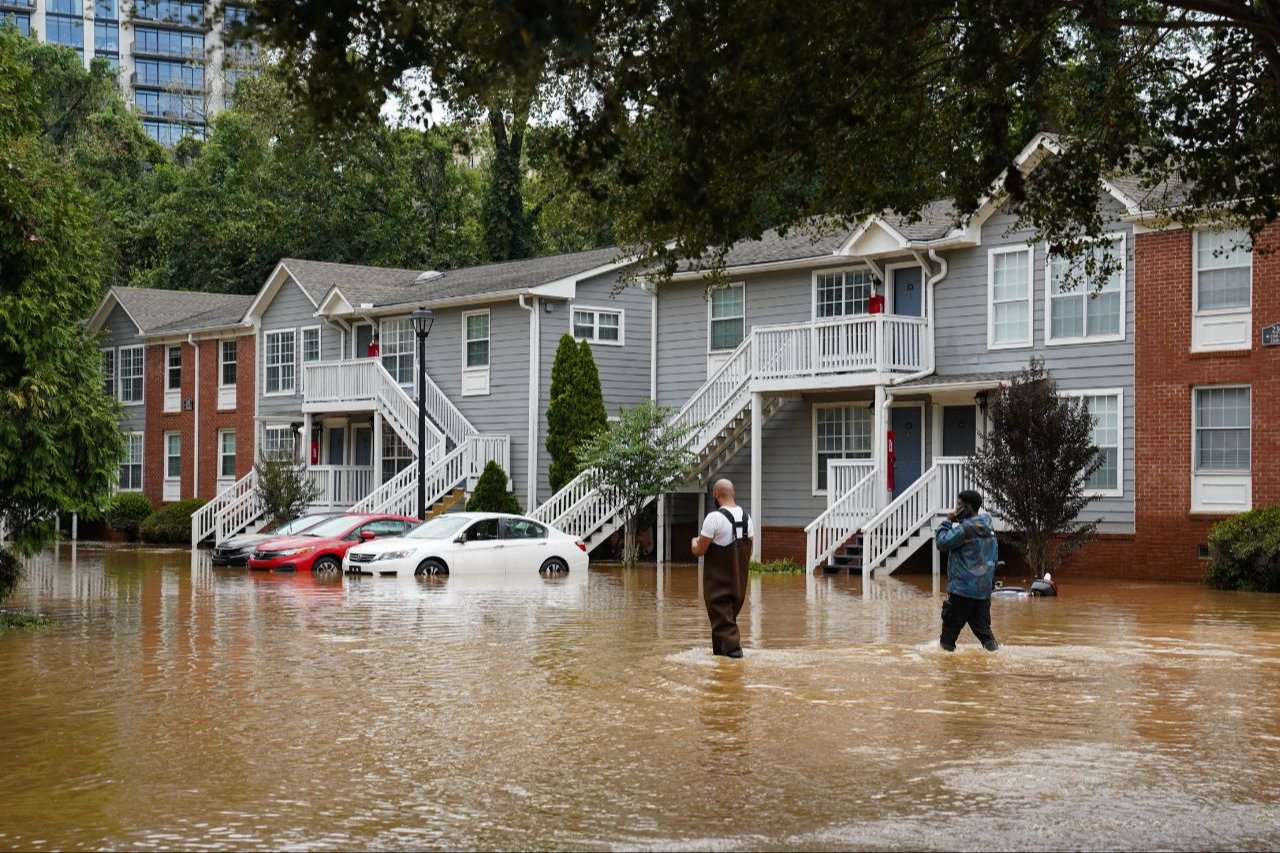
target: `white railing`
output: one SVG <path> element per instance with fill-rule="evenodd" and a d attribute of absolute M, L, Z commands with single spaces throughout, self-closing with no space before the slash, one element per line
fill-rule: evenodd
<path fill-rule="evenodd" d="M 245 528 L 264 512 L 255 480 L 255 487 L 251 489 L 226 505 L 216 513 L 214 522 L 215 542 L 220 542 Z"/>
<path fill-rule="evenodd" d="M 442 459 L 427 469 L 424 480 L 426 484 L 426 507 L 431 506 L 455 488 L 464 487 L 470 468 L 470 447 L 465 444 L 456 448 Z M 357 511 L 385 513 L 417 517 L 418 513 L 417 466 L 412 464 L 388 483 L 395 482 L 405 475 L 398 489 L 388 494 L 379 502 Z"/>
<path fill-rule="evenodd" d="M 864 565 L 873 568 L 879 566 L 901 545 L 939 514 L 947 511 L 953 506 L 956 494 L 962 490 L 975 487 L 972 476 L 968 469 L 966 459 L 955 457 L 939 457 L 924 474 L 863 526 L 863 549 Z"/>
<path fill-rule="evenodd" d="M 582 472 L 529 514 L 529 516 L 541 522 L 559 528 L 558 522 L 568 514 L 572 508 L 585 499 L 596 494 L 589 484 L 590 470 Z"/>
<path fill-rule="evenodd" d="M 472 434 L 464 443 L 469 449 L 469 470 L 468 477 L 472 479 L 478 478 L 489 461 L 496 461 L 502 468 L 504 472 L 510 472 L 510 443 L 509 436 L 503 435 L 488 435 Z"/>
<path fill-rule="evenodd" d="M 193 549 L 210 534 L 217 531 L 216 520 L 218 513 L 245 495 L 254 491 L 256 486 L 256 473 L 251 469 L 245 476 L 218 494 L 194 513 L 191 518 L 192 544 Z M 216 536 L 215 543 L 220 540 L 224 537 Z"/>
<path fill-rule="evenodd" d="M 358 502 L 351 506 L 350 511 L 354 513 L 368 513 L 378 511 L 376 508 L 384 505 L 405 489 L 410 482 L 416 484 L 417 463 L 406 467 Z"/>
<path fill-rule="evenodd" d="M 806 567 L 810 571 L 823 564 L 869 520 L 876 515 L 880 470 L 869 463 L 857 466 L 843 466 L 847 473 L 862 473 L 861 477 L 838 497 L 817 519 L 805 528 L 806 536 Z"/>
<path fill-rule="evenodd" d="M 417 403 L 376 359 L 359 359 L 346 361 L 304 364 L 304 404 L 326 403 L 339 407 L 343 405 L 376 405 L 413 453 L 417 453 Z M 431 382 L 425 402 L 429 418 L 426 424 L 427 444 L 426 452 L 431 453 L 437 446 L 444 447 L 444 436 L 436 422 L 456 423 L 461 416 L 435 384 Z"/>
<path fill-rule="evenodd" d="M 829 461 L 827 482 L 828 506 L 833 505 L 843 497 L 860 481 L 870 472 L 876 468 L 875 463 L 869 459 L 841 459 Z"/>
<path fill-rule="evenodd" d="M 751 370 L 754 379 L 785 379 L 870 371 L 913 372 L 924 369 L 927 363 L 927 322 L 922 318 L 877 314 L 823 320 L 805 323 L 753 327 L 752 334 L 755 340 Z"/>
<path fill-rule="evenodd" d="M 428 375 L 423 390 L 426 411 L 454 444 L 459 445 L 477 435 L 478 431 Z M 504 470 L 508 470 L 508 466 L 504 464 Z"/>
<path fill-rule="evenodd" d="M 318 495 L 312 502 L 312 506 L 334 509 L 345 509 L 369 495 L 373 490 L 375 468 L 371 466 L 331 465 L 310 466 L 307 470 L 308 479 L 317 487 Z"/>

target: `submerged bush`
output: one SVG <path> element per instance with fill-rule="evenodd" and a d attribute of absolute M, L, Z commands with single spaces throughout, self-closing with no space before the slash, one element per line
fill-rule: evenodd
<path fill-rule="evenodd" d="M 1210 557 L 1205 576 L 1206 583 L 1213 587 L 1232 590 L 1274 592 L 1280 591 L 1280 504 L 1273 506 L 1251 510 L 1220 522 L 1211 529 L 1208 541 Z"/>
<path fill-rule="evenodd" d="M 17 556 L 6 548 L 0 547 L 0 601 L 4 600 L 11 593 L 23 576 L 23 564 Z"/>
<path fill-rule="evenodd" d="M 105 520 L 109 529 L 117 532 L 124 533 L 129 541 L 137 541 L 141 524 L 153 511 L 148 499 L 140 493 L 122 492 L 115 495 L 108 501 L 104 511 Z"/>
<path fill-rule="evenodd" d="M 165 505 L 145 519 L 140 526 L 141 537 L 144 542 L 156 544 L 189 544 L 191 540 L 191 515 L 206 503 L 206 499 L 194 498 Z"/>
<path fill-rule="evenodd" d="M 519 514 L 523 511 L 517 497 L 507 488 L 508 476 L 501 466 L 493 459 L 486 463 L 473 493 L 466 505 L 467 512 L 497 512 Z"/>
<path fill-rule="evenodd" d="M 786 559 L 782 559 L 763 563 L 755 560 L 750 561 L 750 572 L 762 574 L 803 574 L 805 570 L 803 565 L 794 561 Z"/>

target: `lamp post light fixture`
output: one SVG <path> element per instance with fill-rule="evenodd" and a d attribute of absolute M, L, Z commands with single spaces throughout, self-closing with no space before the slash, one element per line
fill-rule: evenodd
<path fill-rule="evenodd" d="M 417 453 L 418 475 L 418 516 L 421 521 L 426 519 L 425 447 L 425 425 L 426 421 L 424 392 L 426 371 L 425 362 L 425 349 L 426 341 L 434 321 L 434 313 L 424 307 L 412 311 L 410 321 L 417 337 L 418 347 L 418 380 L 417 384 L 418 410 L 418 444 Z"/>

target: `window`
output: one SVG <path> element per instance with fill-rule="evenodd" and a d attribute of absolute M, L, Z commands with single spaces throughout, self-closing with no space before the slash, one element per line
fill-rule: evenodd
<path fill-rule="evenodd" d="M 345 539 L 352 540 L 359 540 L 364 532 L 372 533 L 376 537 L 397 537 L 404 533 L 407 522 L 394 519 L 379 519 L 368 523 L 351 532 Z"/>
<path fill-rule="evenodd" d="M 1102 455 L 1104 461 L 1102 467 L 1091 476 L 1085 485 L 1085 490 L 1099 496 L 1119 496 L 1123 495 L 1122 480 L 1122 431 L 1123 415 L 1122 392 L 1118 390 L 1102 391 L 1064 392 L 1063 396 L 1078 396 L 1094 420 L 1092 439 Z"/>
<path fill-rule="evenodd" d="M 167 368 L 166 372 L 167 376 L 166 385 L 166 390 L 179 390 L 181 386 L 182 354 L 181 347 L 177 346 L 167 348 Z"/>
<path fill-rule="evenodd" d="M 114 21 L 94 20 L 94 43 L 95 53 L 104 53 L 117 54 L 119 50 L 119 24 Z"/>
<path fill-rule="evenodd" d="M 382 479 L 383 483 L 392 478 L 414 461 L 414 457 L 407 446 L 396 432 L 383 420 L 383 442 Z"/>
<path fill-rule="evenodd" d="M 302 329 L 302 360 L 304 364 L 321 361 L 321 328 L 317 326 Z"/>
<path fill-rule="evenodd" d="M 83 14 L 83 8 L 80 0 L 50 0 L 48 7 L 48 12 L 55 14 L 61 14 L 79 16 Z"/>
<path fill-rule="evenodd" d="M 118 356 L 118 382 L 121 402 L 128 404 L 135 404 L 142 403 L 144 398 L 143 380 L 144 362 L 144 348 L 141 346 L 121 347 Z"/>
<path fill-rule="evenodd" d="M 104 392 L 108 397 L 115 399 L 116 395 L 116 355 L 114 350 L 107 349 L 102 351 L 102 369 L 104 385 L 103 384 Z"/>
<path fill-rule="evenodd" d="M 1205 311 L 1250 309 L 1251 305 L 1251 242 L 1248 233 L 1242 229 L 1229 229 L 1220 231 L 1196 231 L 1196 311 Z"/>
<path fill-rule="evenodd" d="M 575 338 L 597 343 L 620 345 L 623 343 L 622 334 L 622 310 L 604 310 L 592 308 L 574 309 L 572 312 L 572 322 L 573 334 Z"/>
<path fill-rule="evenodd" d="M 265 336 L 265 394 L 292 394 L 295 390 L 295 373 L 296 365 L 295 348 L 296 334 L 294 330 L 268 332 Z"/>
<path fill-rule="evenodd" d="M 235 430 L 224 430 L 220 432 L 219 447 L 219 477 L 223 478 L 234 479 L 236 475 L 236 461 L 237 439 Z"/>
<path fill-rule="evenodd" d="M 83 53 L 84 29 L 83 19 L 78 17 L 66 17 L 55 14 L 46 15 L 45 30 L 46 39 L 49 43 L 62 45 L 74 48 L 79 53 Z"/>
<path fill-rule="evenodd" d="M 856 270 L 816 274 L 815 315 L 818 319 L 834 317 L 850 316 L 868 313 L 869 299 L 872 294 L 875 280 L 873 275 L 867 270 Z"/>
<path fill-rule="evenodd" d="M 187 63 L 178 61 L 138 59 L 135 64 L 139 84 L 150 86 L 174 86 L 196 90 L 204 90 L 204 65 L 197 63 Z"/>
<path fill-rule="evenodd" d="M 541 539 L 547 537 L 547 528 L 531 520 L 517 518 L 505 519 L 505 539 Z"/>
<path fill-rule="evenodd" d="M 204 58 L 204 34 L 139 27 L 135 29 L 135 52 L 187 58 Z"/>
<path fill-rule="evenodd" d="M 490 315 L 488 311 L 465 313 L 463 319 L 465 331 L 465 367 L 470 368 L 488 367 L 490 363 Z"/>
<path fill-rule="evenodd" d="M 20 34 L 26 36 L 30 36 L 30 15 L 4 10 L 0 10 L 0 25 L 9 24 L 15 25 Z"/>
<path fill-rule="evenodd" d="M 295 451 L 295 433 L 292 427 L 285 425 L 279 426 L 269 426 L 265 428 L 263 447 L 264 453 L 267 458 L 279 458 L 293 455 Z"/>
<path fill-rule="evenodd" d="M 220 385 L 224 387 L 236 386 L 237 382 L 238 342 L 234 340 L 220 342 Z"/>
<path fill-rule="evenodd" d="M 1194 469 L 1199 472 L 1248 472 L 1250 468 L 1251 411 L 1250 388 L 1246 386 L 1198 388 L 1194 393 Z"/>
<path fill-rule="evenodd" d="M 1032 341 L 1031 327 L 1032 309 L 1032 250 L 1030 246 L 994 248 L 989 254 L 989 286 L 990 304 L 988 345 L 991 349 L 1030 345 Z"/>
<path fill-rule="evenodd" d="M 98 18 L 107 18 L 116 19 L 118 16 L 118 4 L 117 0 L 95 0 L 95 16 Z"/>
<path fill-rule="evenodd" d="M 814 410 L 814 435 L 815 465 L 814 488 L 816 492 L 824 492 L 827 488 L 827 463 L 832 460 L 870 458 L 872 447 L 873 413 L 867 406 L 857 404 L 840 406 L 817 406 Z"/>
<path fill-rule="evenodd" d="M 745 283 L 735 283 L 718 288 L 712 292 L 710 300 L 709 341 L 709 351 L 734 350 L 741 344 L 745 336 Z"/>
<path fill-rule="evenodd" d="M 201 126 L 195 126 L 172 123 L 165 121 L 143 120 L 144 131 L 161 145 L 170 146 L 176 145 L 183 138 L 189 136 L 201 139 L 205 139 L 205 128 Z"/>
<path fill-rule="evenodd" d="M 138 0 L 134 7 L 136 17 L 141 19 L 166 22 L 190 26 L 199 26 L 204 24 L 204 13 L 203 2 L 180 2 L 180 0 Z"/>
<path fill-rule="evenodd" d="M 143 461 L 143 432 L 138 432 L 125 433 L 125 456 L 121 463 L 118 488 L 125 491 L 136 491 L 141 490 L 143 483 L 142 477 Z"/>
<path fill-rule="evenodd" d="M 414 381 L 414 363 L 415 334 L 410 321 L 402 319 L 382 322 L 379 342 L 382 365 L 400 385 L 412 385 Z"/>
<path fill-rule="evenodd" d="M 1100 281 L 1088 276 L 1085 256 L 1071 261 L 1061 257 L 1051 257 L 1048 263 L 1048 341 L 1057 343 L 1090 339 L 1122 339 L 1124 335 L 1125 242 L 1122 234 L 1093 246 L 1088 254 L 1098 270 L 1105 264 L 1119 265 Z"/>
<path fill-rule="evenodd" d="M 168 432 L 164 434 L 165 442 L 165 479 L 179 479 L 181 470 L 181 435 L 176 432 Z"/>
<path fill-rule="evenodd" d="M 498 530 L 499 526 L 497 518 L 491 518 L 478 521 L 465 530 L 465 538 L 467 542 L 482 541 L 488 541 L 495 540 L 499 538 Z"/>
<path fill-rule="evenodd" d="M 202 120 L 204 116 L 202 98 L 177 92 L 137 90 L 134 96 L 135 107 L 145 115 Z"/>

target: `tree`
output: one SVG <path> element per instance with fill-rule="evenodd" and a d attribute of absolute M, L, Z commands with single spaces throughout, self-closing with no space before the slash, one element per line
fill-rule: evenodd
<path fill-rule="evenodd" d="M 507 488 L 508 476 L 500 464 L 493 459 L 486 463 L 473 493 L 466 505 L 467 512 L 497 512 L 519 514 L 523 511 L 517 497 Z"/>
<path fill-rule="evenodd" d="M 93 313 L 100 295 L 103 252 L 91 201 L 58 162 L 44 132 L 42 118 L 44 107 L 32 67 L 22 59 L 26 40 L 10 27 L 0 27 L 0 517 L 5 517 L 13 551 L 31 555 L 56 537 L 56 514 L 93 514 L 111 495 L 124 445 L 117 422 L 118 405 L 104 393 L 100 351 L 77 320 Z M 12 555 L 0 557 L 0 566 L 12 570 L 16 563 Z"/>
<path fill-rule="evenodd" d="M 258 481 L 256 487 L 265 516 L 277 526 L 305 514 L 320 495 L 320 488 L 310 477 L 306 466 L 301 459 L 291 452 L 279 452 L 268 456 L 254 466 Z"/>
<path fill-rule="evenodd" d="M 1049 378 L 1042 361 L 1035 359 L 994 395 L 990 404 L 990 424 L 984 445 L 969 458 L 971 468 L 986 503 L 995 508 L 1007 529 L 999 537 L 1023 551 L 1037 579 L 1056 568 L 1065 556 L 1093 538 L 1098 523 L 1077 520 L 1090 501 L 1084 490 L 1089 479 L 1105 462 L 1093 439 L 1094 420 L 1080 399 L 1059 396 L 1056 384 Z"/>
<path fill-rule="evenodd" d="M 619 419 L 587 440 L 579 450 L 580 463 L 589 470 L 588 485 L 599 491 L 606 501 L 616 508 L 627 524 L 626 563 L 635 562 L 635 519 L 642 508 L 651 500 L 671 490 L 685 481 L 696 464 L 696 455 L 689 447 L 690 436 L 699 425 L 670 423 L 675 411 L 648 400 L 638 406 L 620 411 Z"/>
<path fill-rule="evenodd" d="M 984 3 L 793 0 L 749 6 L 727 0 L 581 0 L 572 4 L 431 0 L 263 0 L 255 5 L 257 33 L 301 69 L 300 82 L 315 113 L 331 121 L 350 111 L 376 113 L 382 93 L 410 69 L 423 69 L 422 99 L 482 98 L 498 88 L 549 78 L 565 81 L 563 99 L 547 108 L 569 128 L 562 153 L 587 186 L 608 191 L 619 236 L 629 249 L 672 270 L 682 257 L 718 262 L 725 247 L 774 227 L 799 226 L 817 215 L 847 222 L 889 209 L 910 216 L 932 199 L 954 199 L 961 215 L 973 210 L 1007 169 L 996 191 L 1018 217 L 1058 250 L 1075 255 L 1104 227 L 1096 207 L 1100 176 L 1143 174 L 1142 202 L 1187 222 L 1223 213 L 1250 224 L 1276 219 L 1280 188 L 1280 28 L 1269 4 L 1194 0 L 994 0 Z M 1062 133 L 1063 149 L 1033 180 L 1010 168 L 1018 151 L 1041 130 Z"/>
<path fill-rule="evenodd" d="M 560 339 L 551 373 L 550 397 L 547 412 L 547 427 L 546 448 L 550 457 L 548 476 L 552 491 L 559 491 L 582 471 L 578 459 L 580 445 L 608 424 L 599 376 L 589 344 L 584 341 L 579 344 L 571 334 L 565 333 Z"/>

